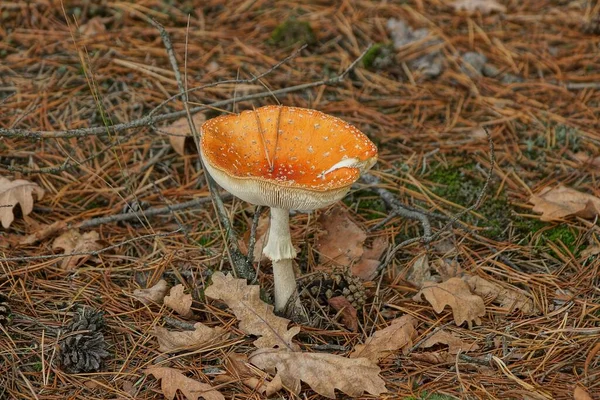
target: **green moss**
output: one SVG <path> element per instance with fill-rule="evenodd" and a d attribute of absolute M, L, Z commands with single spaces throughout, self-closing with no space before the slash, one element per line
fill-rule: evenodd
<path fill-rule="evenodd" d="M 381 218 L 388 214 L 385 202 L 380 198 L 367 191 L 360 191 L 349 195 L 344 198 L 343 201 L 348 207 L 352 208 L 356 207 L 359 213 L 369 220 Z"/>
<path fill-rule="evenodd" d="M 269 41 L 270 44 L 280 47 L 288 47 L 298 43 L 312 45 L 316 43 L 316 38 L 312 28 L 308 22 L 301 21 L 291 18 L 277 26 L 274 30 Z"/>
<path fill-rule="evenodd" d="M 393 48 L 390 43 L 376 43 L 369 49 L 365 55 L 362 60 L 363 66 L 368 69 L 381 69 L 386 67 L 392 64 Z"/>
<path fill-rule="evenodd" d="M 433 172 L 429 174 L 428 179 L 437 184 L 431 190 L 437 195 L 456 204 L 468 207 L 475 202 L 484 184 L 466 173 L 473 168 L 473 164 L 466 164 L 462 166 L 444 167 L 435 168 Z M 491 184 L 488 190 L 488 194 L 476 212 L 484 217 L 483 221 L 470 212 L 461 218 L 468 224 L 487 228 L 481 235 L 496 239 L 506 239 L 508 227 L 518 219 L 512 211 L 512 206 L 503 192 L 493 198 L 488 195 L 497 192 L 497 187 Z"/>
<path fill-rule="evenodd" d="M 564 244 L 567 249 L 573 254 L 577 256 L 581 250 L 581 246 L 577 246 L 577 241 L 578 235 L 576 231 L 567 225 L 558 225 L 554 227 L 546 230 L 541 233 L 541 237 L 542 241 L 541 245 L 544 245 L 549 242 L 560 243 Z"/>

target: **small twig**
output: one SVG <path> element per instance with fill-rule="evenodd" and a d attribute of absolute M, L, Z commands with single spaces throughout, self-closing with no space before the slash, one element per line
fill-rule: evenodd
<path fill-rule="evenodd" d="M 254 270 L 252 265 L 247 263 L 247 261 L 239 249 L 237 237 L 229 219 L 222 200 L 219 195 L 216 183 L 205 170 L 204 174 L 218 219 L 225 232 L 225 238 L 228 243 L 227 250 L 231 265 L 237 275 L 251 281 L 254 277 Z M 177 83 L 183 102 L 189 127 L 193 135 L 199 155 L 200 151 L 199 135 L 195 126 L 189 106 L 187 93 L 185 85 L 181 75 L 169 35 L 163 26 L 153 19 L 149 19 L 150 23 L 159 30 L 163 43 L 168 54 L 172 69 L 175 75 Z M 187 48 L 187 35 L 186 37 L 186 50 Z"/>
<path fill-rule="evenodd" d="M 194 324 L 178 320 L 174 318 L 169 317 L 165 317 L 164 319 L 166 323 L 174 327 L 179 328 L 185 330 L 195 330 Z"/>
<path fill-rule="evenodd" d="M 13 137 L 35 139 L 58 138 L 87 137 L 85 136 L 104 136 L 132 129 L 151 125 L 159 122 L 173 120 L 183 117 L 187 115 L 187 110 L 183 110 L 154 116 L 145 116 L 136 120 L 113 125 L 74 129 L 46 131 L 33 131 L 26 129 L 12 129 L 0 128 L 0 137 Z M 291 93 L 308 89 L 320 86 L 328 86 L 337 84 L 343 81 L 347 75 L 365 55 L 372 46 L 370 44 L 359 57 L 355 60 L 339 75 L 330 78 L 271 91 L 266 91 L 239 97 L 235 99 L 227 99 L 200 106 L 190 108 L 189 112 L 192 114 L 209 109 L 221 107 L 234 103 L 252 100 Z M 182 96 L 181 92 L 178 96 Z"/>
<path fill-rule="evenodd" d="M 417 220 L 421 223 L 424 232 L 421 239 L 425 239 L 431 237 L 431 225 L 426 215 L 418 211 L 410 210 L 397 200 L 393 194 L 386 189 L 376 186 L 379 182 L 378 178 L 370 174 L 364 174 L 361 179 L 370 185 L 373 185 L 369 189 L 375 191 L 392 210 L 393 214 L 410 219 Z"/>
<path fill-rule="evenodd" d="M 156 215 L 169 214 L 178 211 L 199 206 L 207 203 L 211 201 L 210 197 L 203 197 L 181 203 L 174 204 L 163 207 L 151 208 L 141 211 L 119 214 L 87 220 L 70 227 L 71 228 L 76 228 L 85 229 L 109 223 L 141 219 L 151 217 Z M 224 197 L 228 198 L 231 196 L 225 193 Z"/>
<path fill-rule="evenodd" d="M 318 351 L 339 351 L 344 352 L 348 350 L 346 346 L 331 344 L 323 344 L 319 345 L 315 345 L 311 348 Z"/>
<path fill-rule="evenodd" d="M 462 353 L 461 353 L 457 356 L 462 360 L 471 363 L 477 364 L 485 366 L 491 366 L 492 356 L 492 354 L 490 353 L 482 357 L 472 357 Z"/>
<path fill-rule="evenodd" d="M 247 262 L 252 265 L 254 261 L 254 250 L 256 243 L 256 239 L 257 229 L 261 214 L 266 209 L 261 206 L 256 206 L 251 227 L 249 240 L 248 247 Z"/>
<path fill-rule="evenodd" d="M 375 187 L 371 189 L 376 191 L 388 205 L 392 207 L 394 213 L 412 219 L 416 219 L 420 221 L 423 227 L 424 234 L 415 238 L 407 240 L 397 245 L 388 252 L 385 259 L 379 266 L 377 270 L 380 271 L 384 270 L 394 257 L 397 251 L 411 244 L 419 241 L 425 244 L 428 244 L 436 240 L 453 225 L 460 220 L 463 215 L 479 207 L 484 197 L 488 187 L 492 179 L 495 162 L 495 154 L 493 141 L 488 130 L 484 128 L 488 140 L 490 153 L 490 167 L 483 187 L 479 192 L 476 200 L 473 204 L 449 219 L 446 225 L 435 234 L 431 234 L 431 227 L 426 213 L 413 209 L 409 209 L 401 204 L 390 192 L 383 188 Z M 378 182 L 376 178 L 366 173 L 364 177 L 366 182 L 373 184 Z"/>

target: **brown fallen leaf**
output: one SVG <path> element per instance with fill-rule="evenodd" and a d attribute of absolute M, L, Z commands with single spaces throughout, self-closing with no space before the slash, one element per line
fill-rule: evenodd
<path fill-rule="evenodd" d="M 29 215 L 33 209 L 34 200 L 33 195 L 35 194 L 38 200 L 42 199 L 45 191 L 35 183 L 25 180 L 19 179 L 12 181 L 0 176 L 0 221 L 5 230 L 10 226 L 14 219 L 13 209 L 19 203 L 23 216 Z"/>
<path fill-rule="evenodd" d="M 481 15 L 485 15 L 490 14 L 494 12 L 505 13 L 506 11 L 506 7 L 494 0 L 459 0 L 452 3 L 453 8 L 457 11 L 461 12 L 462 11 L 472 14 L 479 12 Z"/>
<path fill-rule="evenodd" d="M 169 331 L 167 328 L 156 326 L 153 331 L 153 335 L 157 338 L 159 345 L 159 351 L 167 353 L 172 353 L 182 351 L 189 351 L 198 350 L 216 342 L 220 340 L 228 339 L 229 334 L 221 327 L 211 328 L 199 322 L 194 325 L 195 331 Z"/>
<path fill-rule="evenodd" d="M 182 117 L 166 127 L 161 129 L 168 134 L 169 141 L 175 152 L 184 157 L 186 152 L 186 147 L 192 147 L 193 141 L 192 134 L 189 127 L 187 117 Z M 201 126 L 206 120 L 206 116 L 202 113 L 197 113 L 191 116 L 197 131 L 199 132 Z"/>
<path fill-rule="evenodd" d="M 582 260 L 584 260 L 590 257 L 600 254 L 600 245 L 596 245 L 588 247 L 586 249 L 582 250 L 580 256 Z"/>
<path fill-rule="evenodd" d="M 387 240 L 382 237 L 376 238 L 370 247 L 365 246 L 366 232 L 352 220 L 347 210 L 337 206 L 329 212 L 321 215 L 319 222 L 323 231 L 318 237 L 316 247 L 321 256 L 321 263 L 330 264 L 335 268 L 341 267 L 345 268 L 350 267 L 352 274 L 366 281 L 372 280 L 376 276 L 377 270 L 380 264 L 379 259 L 387 247 Z M 331 270 L 330 266 L 318 268 L 324 270 Z"/>
<path fill-rule="evenodd" d="M 351 270 L 352 274 L 359 277 L 365 281 L 369 281 L 375 278 L 380 263 L 379 259 L 383 253 L 387 248 L 388 244 L 387 239 L 383 237 L 376 237 L 370 247 L 364 247 L 364 250 L 360 260 L 352 265 Z"/>
<path fill-rule="evenodd" d="M 254 372 L 249 365 L 248 356 L 244 354 L 232 353 L 225 357 L 224 362 L 224 366 L 228 373 L 216 376 L 214 380 L 225 383 L 231 381 L 241 381 L 243 384 L 261 394 L 266 393 L 268 397 L 273 393 L 267 393 L 268 386 L 265 382 L 264 376 L 257 375 L 257 372 L 266 375 L 263 371 L 259 371 L 254 367 Z"/>
<path fill-rule="evenodd" d="M 365 358 L 357 358 L 351 359 L 336 355 L 323 353 L 309 353 L 293 352 L 269 349 L 260 349 L 251 354 L 249 359 L 251 363 L 264 370 L 271 373 L 277 372 L 275 379 L 281 379 L 282 384 L 291 391 L 296 394 L 300 393 L 301 381 L 305 382 L 316 392 L 329 398 L 335 398 L 335 388 L 352 397 L 361 396 L 364 392 L 377 396 L 387 391 L 384 381 L 379 376 L 380 368 L 373 362 Z"/>
<path fill-rule="evenodd" d="M 184 294 L 184 286 L 181 284 L 175 286 L 170 289 L 169 295 L 165 296 L 163 301 L 164 305 L 165 305 L 182 316 L 186 318 L 192 316 L 193 312 L 191 311 L 192 299 L 191 294 Z"/>
<path fill-rule="evenodd" d="M 175 398 L 177 390 L 181 391 L 188 400 L 196 400 L 201 397 L 207 400 L 225 400 L 224 396 L 210 385 L 205 383 L 199 382 L 184 375 L 178 370 L 172 368 L 152 366 L 143 372 L 147 375 L 153 375 L 157 380 L 161 380 L 161 389 L 165 397 L 170 400 Z"/>
<path fill-rule="evenodd" d="M 459 263 L 454 259 L 440 258 L 433 263 L 433 267 L 440 276 L 442 281 L 445 281 L 453 277 L 458 277 L 462 276 L 463 272 L 461 267 Z"/>
<path fill-rule="evenodd" d="M 423 253 L 414 259 L 411 266 L 406 279 L 417 287 L 419 288 L 423 286 L 425 282 L 431 282 L 433 279 L 431 274 L 431 270 L 427 254 Z"/>
<path fill-rule="evenodd" d="M 328 299 L 328 304 L 337 311 L 341 311 L 342 323 L 349 329 L 353 332 L 356 332 L 358 329 L 358 324 L 357 311 L 351 303 L 343 296 L 337 296 Z"/>
<path fill-rule="evenodd" d="M 23 245 L 27 245 L 35 243 L 46 238 L 66 229 L 68 225 L 66 221 L 57 221 L 53 223 L 48 225 L 43 225 L 33 233 L 29 235 L 22 239 L 19 243 Z"/>
<path fill-rule="evenodd" d="M 219 271 L 212 275 L 212 285 L 206 289 L 205 293 L 208 297 L 225 302 L 240 322 L 239 326 L 245 333 L 260 336 L 253 344 L 259 348 L 267 348 L 278 347 L 293 350 L 300 349 L 291 339 L 300 332 L 300 327 L 287 328 L 290 320 L 276 316 L 273 312 L 274 307 L 260 300 L 260 289 L 258 285 L 247 285 L 246 279 L 236 279 L 229 274 L 225 275 Z"/>
<path fill-rule="evenodd" d="M 465 276 L 463 279 L 467 282 L 472 292 L 483 298 L 501 306 L 503 309 L 514 310 L 518 309 L 527 314 L 537 313 L 538 311 L 534 305 L 533 301 L 524 294 L 512 289 L 505 288 L 500 285 L 486 280 L 478 276 Z"/>
<path fill-rule="evenodd" d="M 442 312 L 446 305 L 449 305 L 452 309 L 454 320 L 457 326 L 467 321 L 470 329 L 474 321 L 478 326 L 481 322 L 481 318 L 485 313 L 485 305 L 482 298 L 471 293 L 468 284 L 459 278 L 453 278 L 441 283 L 426 283 L 423 287 L 413 298 L 416 301 L 423 301 L 421 295 L 431 304 L 434 310 L 438 314 Z"/>
<path fill-rule="evenodd" d="M 437 344 L 445 344 L 449 346 L 448 352 L 454 355 L 458 354 L 459 351 L 464 352 L 474 351 L 480 348 L 475 342 L 470 343 L 466 343 L 453 333 L 442 330 L 440 330 L 427 339 L 426 341 L 422 343 L 420 347 L 426 348 L 431 347 Z"/>
<path fill-rule="evenodd" d="M 582 163 L 587 164 L 589 164 L 594 167 L 600 168 L 600 156 L 598 156 L 594 157 L 589 155 L 584 152 L 578 152 L 573 155 L 574 158 Z"/>
<path fill-rule="evenodd" d="M 546 221 L 555 221 L 570 216 L 575 216 L 590 219 L 600 214 L 600 198 L 560 185 L 554 189 L 546 187 L 539 193 L 530 197 L 529 202 L 534 204 L 533 211 L 542 214 L 539 220 Z"/>
<path fill-rule="evenodd" d="M 363 247 L 366 237 L 366 233 L 355 223 L 351 219 L 347 211 L 341 207 L 336 207 L 329 212 L 322 214 L 319 220 L 322 229 L 327 231 L 318 237 L 316 246 L 322 258 L 322 262 L 329 261 L 333 262 L 336 266 L 346 267 L 350 266 L 352 262 L 359 259 L 363 254 Z"/>
<path fill-rule="evenodd" d="M 574 390 L 573 395 L 573 399 L 576 400 L 593 400 L 593 399 L 589 393 L 583 386 L 577 385 Z"/>
<path fill-rule="evenodd" d="M 162 304 L 165 297 L 168 291 L 168 285 L 165 280 L 161 279 L 158 283 L 149 288 L 143 289 L 135 289 L 132 295 L 145 305 L 154 303 L 158 304 Z"/>
<path fill-rule="evenodd" d="M 99 242 L 100 238 L 98 232 L 92 231 L 81 234 L 76 229 L 71 229 L 55 239 L 52 246 L 52 250 L 64 250 L 64 254 L 79 253 L 87 253 L 97 251 L 103 248 L 103 245 Z M 63 258 L 60 267 L 68 271 L 72 270 L 83 264 L 93 256 L 90 254 L 81 254 Z"/>
<path fill-rule="evenodd" d="M 354 351 L 348 356 L 351 358 L 366 358 L 375 363 L 400 349 L 405 350 L 412 346 L 413 340 L 416 336 L 416 326 L 417 322 L 415 318 L 409 315 L 405 315 L 392 321 L 389 326 L 381 330 L 376 331 L 373 335 L 366 340 L 365 344 L 356 345 Z"/>
<path fill-rule="evenodd" d="M 94 17 L 86 21 L 88 22 L 79 26 L 78 30 L 83 36 L 87 36 L 92 37 L 106 33 L 105 19 L 98 17 Z"/>

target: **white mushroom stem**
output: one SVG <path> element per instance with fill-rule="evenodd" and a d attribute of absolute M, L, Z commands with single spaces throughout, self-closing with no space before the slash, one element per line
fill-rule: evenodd
<path fill-rule="evenodd" d="M 271 208 L 271 222 L 266 246 L 263 250 L 263 254 L 272 261 L 274 278 L 275 293 L 275 310 L 279 312 L 285 311 L 291 297 L 297 295 L 296 285 L 296 281 L 292 262 L 296 255 L 296 252 L 292 244 L 289 226 L 289 211 L 285 209 L 275 208 Z"/>

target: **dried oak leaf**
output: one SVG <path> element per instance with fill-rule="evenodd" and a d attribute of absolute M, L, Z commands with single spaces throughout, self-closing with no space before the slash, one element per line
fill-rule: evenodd
<path fill-rule="evenodd" d="M 328 304 L 332 307 L 337 311 L 341 311 L 342 323 L 349 329 L 353 332 L 356 332 L 358 329 L 358 324 L 357 311 L 355 307 L 343 296 L 338 296 L 327 299 Z"/>
<path fill-rule="evenodd" d="M 361 259 L 351 266 L 351 272 L 352 274 L 359 277 L 365 281 L 369 281 L 375 278 L 380 263 L 379 259 L 383 253 L 387 249 L 388 243 L 385 237 L 376 237 L 370 247 L 365 247 Z"/>
<path fill-rule="evenodd" d="M 432 280 L 431 270 L 428 257 L 426 253 L 423 253 L 416 258 L 412 263 L 412 265 L 408 273 L 407 280 L 419 288 L 423 286 L 427 282 L 433 281 Z"/>
<path fill-rule="evenodd" d="M 422 301 L 421 295 L 431 304 L 435 312 L 440 314 L 447 304 L 452 308 L 454 319 L 457 326 L 467 321 L 470 328 L 473 321 L 477 324 L 481 323 L 481 318 L 485 313 L 485 305 L 482 298 L 471 293 L 468 284 L 459 278 L 453 278 L 441 283 L 426 283 L 421 289 L 413 298 L 416 301 Z"/>
<path fill-rule="evenodd" d="M 348 211 L 340 207 L 336 207 L 328 213 L 323 214 L 319 219 L 320 225 L 324 232 L 319 235 L 317 242 L 317 248 L 321 256 L 321 262 L 331 262 L 334 267 L 351 267 L 352 274 L 366 281 L 373 279 L 376 275 L 380 257 L 387 247 L 387 240 L 382 237 L 375 238 L 370 248 L 364 245 L 367 236 L 365 231 L 354 222 L 349 215 Z"/>
<path fill-rule="evenodd" d="M 182 117 L 166 127 L 161 129 L 168 134 L 169 141 L 175 152 L 182 156 L 185 156 L 186 147 L 192 147 L 193 141 L 192 134 L 189 127 L 187 117 Z M 202 124 L 205 122 L 206 118 L 204 114 L 200 113 L 196 113 L 191 117 L 198 132 Z"/>
<path fill-rule="evenodd" d="M 527 314 L 537 313 L 538 311 L 534 305 L 533 301 L 525 295 L 515 290 L 505 288 L 498 284 L 486 280 L 478 276 L 465 276 L 463 279 L 467 282 L 472 292 L 481 297 L 489 300 L 499 305 L 503 308 L 512 310 L 514 309 L 518 309 Z"/>
<path fill-rule="evenodd" d="M 43 225 L 38 229 L 31 234 L 22 239 L 19 243 L 22 245 L 27 245 L 35 243 L 46 238 L 66 229 L 68 224 L 66 221 L 57 221 L 53 223 L 48 225 Z"/>
<path fill-rule="evenodd" d="M 62 249 L 65 254 L 78 253 L 88 253 L 97 251 L 103 248 L 98 232 L 92 231 L 81 234 L 76 229 L 71 229 L 55 239 L 52 246 L 53 250 Z M 93 256 L 90 254 L 80 254 L 69 257 L 66 257 L 62 260 L 61 267 L 66 270 L 72 270 L 83 264 Z"/>
<path fill-rule="evenodd" d="M 494 0 L 459 0 L 452 3 L 453 8 L 457 11 L 463 11 L 468 13 L 473 14 L 478 12 L 484 15 L 490 14 L 494 12 L 505 13 L 506 11 L 506 7 Z"/>
<path fill-rule="evenodd" d="M 465 352 L 474 351 L 480 348 L 475 342 L 470 343 L 466 343 L 453 333 L 441 330 L 434 334 L 421 344 L 421 347 L 426 348 L 431 347 L 437 344 L 445 344 L 449 346 L 449 353 L 456 355 L 460 351 Z"/>
<path fill-rule="evenodd" d="M 168 285 L 165 280 L 161 279 L 158 283 L 149 288 L 143 289 L 138 289 L 134 290 L 133 295 L 137 299 L 144 304 L 152 304 L 150 303 L 162 304 L 165 297 L 168 291 Z"/>
<path fill-rule="evenodd" d="M 548 187 L 544 188 L 540 193 L 532 196 L 529 200 L 530 203 L 534 204 L 533 211 L 541 213 L 540 220 L 545 221 L 550 221 L 559 220 L 565 217 L 574 216 L 590 219 L 600 214 L 600 198 L 560 185 L 552 189 Z"/>
<path fill-rule="evenodd" d="M 360 396 L 365 392 L 377 396 L 387 391 L 383 380 L 379 376 L 380 368 L 373 362 L 365 358 L 357 358 L 351 359 L 336 355 L 323 353 L 305 353 L 266 349 L 259 349 L 250 355 L 250 362 L 258 367 L 271 373 L 277 372 L 275 379 L 281 379 L 282 384 L 292 392 L 298 394 L 301 388 L 301 381 L 305 382 L 316 392 L 329 398 L 335 398 L 335 388 L 352 397 Z"/>
<path fill-rule="evenodd" d="M 192 300 L 191 294 L 184 294 L 184 286 L 181 284 L 175 286 L 170 289 L 169 295 L 165 296 L 163 302 L 166 306 L 173 310 L 183 317 L 189 317 L 193 314 L 191 310 Z"/>
<path fill-rule="evenodd" d="M 201 397 L 207 400 L 225 400 L 224 396 L 210 385 L 205 383 L 199 382 L 184 375 L 178 370 L 166 367 L 158 367 L 154 366 L 149 368 L 143 372 L 147 375 L 152 374 L 157 380 L 161 380 L 161 388 L 164 395 L 167 399 L 172 400 L 175 398 L 177 390 L 181 391 L 188 400 L 196 400 Z"/>
<path fill-rule="evenodd" d="M 376 332 L 366 340 L 365 344 L 356 345 L 354 351 L 348 356 L 351 358 L 366 358 L 376 363 L 381 359 L 401 349 L 405 350 L 411 346 L 417 333 L 415 328 L 417 323 L 416 319 L 408 314 L 393 320 L 392 319 L 390 326 Z"/>
<path fill-rule="evenodd" d="M 34 193 L 40 201 L 44 194 L 44 190 L 36 184 L 25 180 L 19 179 L 12 181 L 0 176 L 0 222 L 6 230 L 14 220 L 13 208 L 19 203 L 24 217 L 32 213 L 34 200 L 33 195 Z"/>
<path fill-rule="evenodd" d="M 219 327 L 211 328 L 199 322 L 194 325 L 195 330 L 178 332 L 169 330 L 163 327 L 156 326 L 153 331 L 153 335 L 157 338 L 159 345 L 159 351 L 167 353 L 172 353 L 182 351 L 188 351 L 197 350 L 214 343 L 221 339 L 227 339 L 229 335 L 224 329 Z"/>
<path fill-rule="evenodd" d="M 573 399 L 576 400 L 593 400 L 593 399 L 589 393 L 583 386 L 577 385 L 574 390 L 573 395 Z"/>
<path fill-rule="evenodd" d="M 357 224 L 352 221 L 347 211 L 342 208 L 336 207 L 328 213 L 324 213 L 319 219 L 322 229 L 327 232 L 318 238 L 317 244 L 317 248 L 320 254 L 325 260 L 329 260 L 338 266 L 347 267 L 353 262 L 359 259 L 363 254 L 363 247 L 367 234 Z"/>
<path fill-rule="evenodd" d="M 276 316 L 273 312 L 273 306 L 263 302 L 260 298 L 260 288 L 256 285 L 247 285 L 246 279 L 236 279 L 229 274 L 225 275 L 219 271 L 212 275 L 212 285 L 206 289 L 205 293 L 208 297 L 225 302 L 240 322 L 239 326 L 245 333 L 260 336 L 253 344 L 259 348 L 268 348 L 277 347 L 297 350 L 298 346 L 292 342 L 292 338 L 300 332 L 300 327 L 294 327 L 288 330 L 287 327 L 290 321 L 284 318 Z"/>
<path fill-rule="evenodd" d="M 232 353 L 225 357 L 224 361 L 224 365 L 227 371 L 226 374 L 217 375 L 215 378 L 215 382 L 224 383 L 229 383 L 232 381 L 241 381 L 244 385 L 257 392 L 262 394 L 266 394 L 269 398 L 274 393 L 281 389 L 283 387 L 275 388 L 276 390 L 269 392 L 269 383 L 266 382 L 264 378 L 268 375 L 254 367 L 252 370 L 248 363 L 248 356 L 244 354 Z M 264 376 L 258 375 L 263 374 Z"/>

